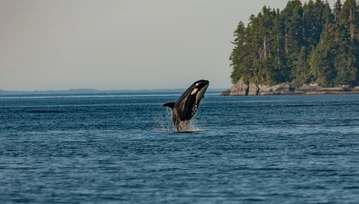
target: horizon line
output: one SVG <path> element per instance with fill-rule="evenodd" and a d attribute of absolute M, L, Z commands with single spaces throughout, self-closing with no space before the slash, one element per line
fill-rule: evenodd
<path fill-rule="evenodd" d="M 12 90 L 0 89 L 0 93 L 3 92 L 72 92 L 70 91 L 74 92 L 79 91 L 77 92 L 83 91 L 102 92 L 114 92 L 119 91 L 117 92 L 126 91 L 157 91 L 176 90 L 184 90 L 187 88 L 164 88 L 144 89 L 105 89 L 87 88 L 71 88 L 67 89 L 57 89 L 37 90 Z M 229 88 L 227 88 L 208 88 L 208 90 L 225 90 Z"/>

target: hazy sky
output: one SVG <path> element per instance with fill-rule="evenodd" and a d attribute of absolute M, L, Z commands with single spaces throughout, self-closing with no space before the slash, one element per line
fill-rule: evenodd
<path fill-rule="evenodd" d="M 72 88 L 125 89 L 187 88 L 192 82 L 198 79 L 209 79 L 211 88 L 227 88 L 231 86 L 230 79 L 231 67 L 228 59 L 233 47 L 230 43 L 233 39 L 233 33 L 239 21 L 247 23 L 251 14 L 258 14 L 264 5 L 274 8 L 283 9 L 289 0 L 251 0 L 247 1 L 237 0 L 132 0 L 0 0 L 0 89 L 7 90 L 60 90 Z M 331 8 L 336 0 L 329 0 Z"/>

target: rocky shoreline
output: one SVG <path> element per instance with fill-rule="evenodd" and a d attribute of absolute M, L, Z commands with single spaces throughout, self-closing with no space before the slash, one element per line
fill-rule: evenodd
<path fill-rule="evenodd" d="M 359 94 L 359 86 L 354 87 L 350 87 L 346 85 L 334 87 L 323 87 L 316 84 L 304 84 L 297 86 L 292 85 L 294 84 L 288 83 L 283 83 L 272 86 L 264 85 L 258 85 L 253 83 L 245 84 L 241 78 L 239 81 L 230 88 L 222 92 L 221 96 L 245 96 L 268 95 L 290 95 L 288 94 L 295 95 L 293 94 L 302 95 L 306 95 L 329 94 Z"/>

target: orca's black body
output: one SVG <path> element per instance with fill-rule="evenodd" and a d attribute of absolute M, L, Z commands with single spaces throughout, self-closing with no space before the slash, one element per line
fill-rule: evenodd
<path fill-rule="evenodd" d="M 206 91 L 209 85 L 209 81 L 207 80 L 198 80 L 191 85 L 181 96 L 176 102 L 172 102 L 164 104 L 163 106 L 166 106 L 172 109 L 172 119 L 177 132 L 186 131 L 187 125 L 189 120 L 194 116 L 198 109 L 201 100 L 204 96 L 204 94 Z"/>

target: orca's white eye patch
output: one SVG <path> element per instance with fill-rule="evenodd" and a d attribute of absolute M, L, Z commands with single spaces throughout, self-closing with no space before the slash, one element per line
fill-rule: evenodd
<path fill-rule="evenodd" d="M 191 95 L 193 95 L 197 93 L 198 89 L 196 87 L 191 93 Z"/>

